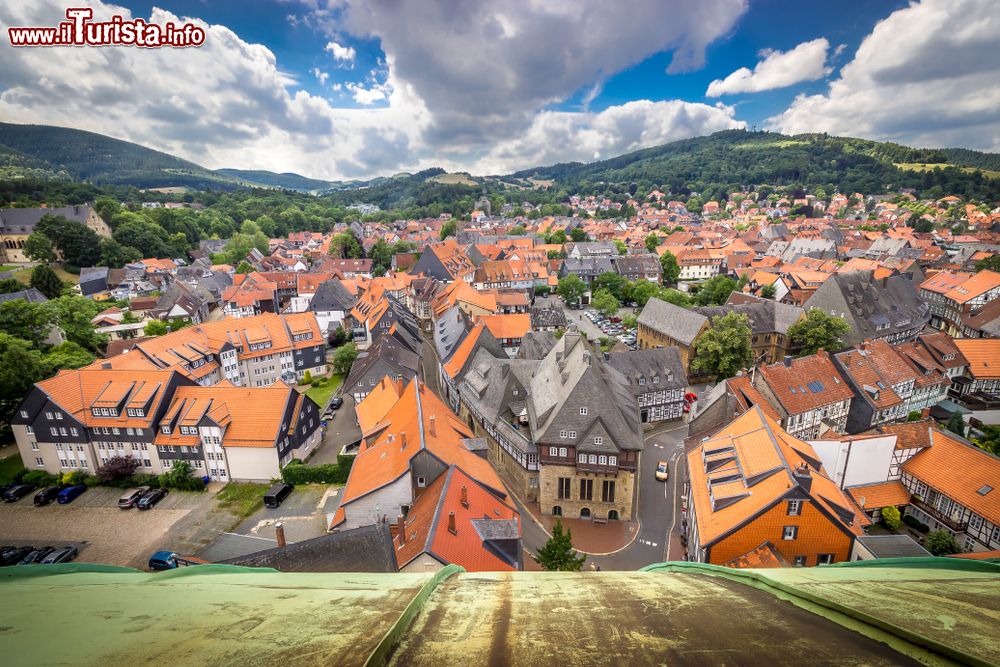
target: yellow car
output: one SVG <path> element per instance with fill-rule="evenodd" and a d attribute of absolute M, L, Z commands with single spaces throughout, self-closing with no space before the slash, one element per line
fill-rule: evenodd
<path fill-rule="evenodd" d="M 656 469 L 655 476 L 656 480 L 661 481 L 667 481 L 669 478 L 669 465 L 667 461 L 659 461 Z"/>

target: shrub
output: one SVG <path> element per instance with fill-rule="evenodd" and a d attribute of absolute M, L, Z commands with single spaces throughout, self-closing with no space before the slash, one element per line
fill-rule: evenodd
<path fill-rule="evenodd" d="M 76 470 L 62 475 L 62 483 L 66 485 L 72 485 L 87 484 L 88 480 L 91 476 L 84 471 Z M 92 486 L 94 484 L 88 484 L 88 486 Z"/>
<path fill-rule="evenodd" d="M 145 486 L 149 486 L 153 488 L 158 488 L 160 485 L 159 476 L 147 473 L 139 473 L 132 476 L 129 481 L 130 482 L 128 486 L 132 487 Z"/>
<path fill-rule="evenodd" d="M 25 473 L 22 478 L 22 483 L 29 484 L 33 484 L 39 487 L 52 486 L 57 484 L 59 479 L 58 476 L 49 473 L 43 470 L 33 470 Z"/>
<path fill-rule="evenodd" d="M 945 556 L 962 552 L 961 548 L 952 534 L 944 530 L 936 530 L 929 533 L 926 540 L 926 547 L 931 554 L 937 556 Z"/>
<path fill-rule="evenodd" d="M 318 377 L 312 380 L 311 380 L 310 384 L 314 387 L 324 387 L 327 383 L 327 379 L 322 377 Z"/>
<path fill-rule="evenodd" d="M 312 375 L 310 370 L 306 370 L 303 379 L 303 383 L 306 384 L 310 384 L 312 381 Z"/>
<path fill-rule="evenodd" d="M 282 469 L 282 478 L 284 482 L 292 485 L 312 483 L 339 484 L 345 484 L 355 457 L 351 455 L 338 455 L 338 464 L 330 464 L 306 465 L 298 461 L 292 461 Z"/>
<path fill-rule="evenodd" d="M 894 506 L 890 506 L 882 509 L 881 514 L 882 521 L 888 529 L 895 532 L 901 527 L 900 511 Z"/>
<path fill-rule="evenodd" d="M 104 484 L 112 486 L 121 486 L 121 482 L 128 483 L 135 471 L 140 465 L 139 461 L 131 457 L 119 456 L 108 458 L 108 461 L 97 469 L 96 474 L 97 478 Z"/>
<path fill-rule="evenodd" d="M 203 480 L 199 477 L 193 477 L 191 474 L 191 466 L 185 461 L 177 461 L 170 469 L 159 476 L 159 486 L 170 489 L 174 489 L 188 491 L 202 491 L 206 488 Z"/>

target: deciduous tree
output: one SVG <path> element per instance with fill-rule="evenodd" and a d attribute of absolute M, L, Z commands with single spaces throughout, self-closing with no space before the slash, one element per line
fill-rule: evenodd
<path fill-rule="evenodd" d="M 926 548 L 933 556 L 945 556 L 963 552 L 955 538 L 950 532 L 943 530 L 935 530 L 928 533 L 925 543 Z"/>
<path fill-rule="evenodd" d="M 587 285 L 578 276 L 570 274 L 559 281 L 557 292 L 565 301 L 568 304 L 577 303 L 587 291 Z"/>
<path fill-rule="evenodd" d="M 649 252 L 655 252 L 656 248 L 659 244 L 659 236 L 654 232 L 648 235 L 645 239 L 645 246 Z"/>
<path fill-rule="evenodd" d="M 696 304 L 702 306 L 723 305 L 727 300 L 736 287 L 736 282 L 727 276 L 719 275 L 713 277 L 702 284 L 694 298 Z"/>
<path fill-rule="evenodd" d="M 25 256 L 34 261 L 47 264 L 55 261 L 56 257 L 55 249 L 51 239 L 46 235 L 39 231 L 35 231 L 24 241 L 23 248 L 23 252 Z"/>
<path fill-rule="evenodd" d="M 790 326 L 788 330 L 788 335 L 791 346 L 798 349 L 799 356 L 805 356 L 815 354 L 820 348 L 830 352 L 837 352 L 845 347 L 843 338 L 850 330 L 850 326 L 844 319 L 828 314 L 819 308 L 810 308 L 805 318 Z"/>
<path fill-rule="evenodd" d="M 751 341 L 751 331 L 746 314 L 731 312 L 725 315 L 714 318 L 711 327 L 699 336 L 695 344 L 695 355 L 692 365 L 693 370 L 704 376 L 712 376 L 719 380 L 735 376 L 740 370 L 748 367 L 754 362 Z"/>
<path fill-rule="evenodd" d="M 592 305 L 597 311 L 608 317 L 615 315 L 620 307 L 620 303 L 612 294 L 608 289 L 600 289 L 595 292 L 593 296 Z"/>
<path fill-rule="evenodd" d="M 358 355 L 357 349 L 355 343 L 348 343 L 336 349 L 333 360 L 333 368 L 335 373 L 344 375 L 348 375 L 352 366 Z"/>
<path fill-rule="evenodd" d="M 63 291 L 64 285 L 52 268 L 45 264 L 39 264 L 33 269 L 30 282 L 31 287 L 35 288 L 49 299 L 53 299 L 59 297 Z"/>
<path fill-rule="evenodd" d="M 679 276 L 680 272 L 679 264 L 675 255 L 667 250 L 660 258 L 662 270 L 662 283 L 666 285 L 675 283 Z"/>

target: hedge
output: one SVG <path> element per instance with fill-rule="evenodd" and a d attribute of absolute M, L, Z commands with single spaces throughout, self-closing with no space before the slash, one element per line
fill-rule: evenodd
<path fill-rule="evenodd" d="M 338 455 L 336 464 L 326 464 L 308 465 L 296 460 L 291 462 L 282 469 L 282 478 L 285 483 L 294 485 L 311 483 L 342 484 L 346 483 L 354 459 L 354 455 Z"/>
<path fill-rule="evenodd" d="M 911 515 L 905 515 L 902 520 L 905 524 L 922 533 L 928 533 L 931 528 Z"/>

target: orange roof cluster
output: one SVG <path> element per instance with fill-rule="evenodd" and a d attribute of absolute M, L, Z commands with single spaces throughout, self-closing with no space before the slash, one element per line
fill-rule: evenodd
<path fill-rule="evenodd" d="M 944 430 L 935 429 L 930 432 L 931 445 L 907 460 L 902 466 L 903 471 L 950 498 L 995 525 L 1000 525 L 1000 459 Z"/>
<path fill-rule="evenodd" d="M 968 361 L 968 369 L 974 379 L 978 380 L 991 379 L 1000 379 L 1000 339 L 983 338 L 969 339 L 954 339 L 954 344 Z"/>
<path fill-rule="evenodd" d="M 944 294 L 945 298 L 952 300 L 959 304 L 963 304 L 990 291 L 1000 288 L 1000 274 L 986 269 L 975 274 L 967 280 L 956 286 Z"/>
<path fill-rule="evenodd" d="M 869 510 L 880 509 L 891 506 L 896 507 L 907 505 L 912 495 L 899 480 L 889 481 L 855 486 L 845 489 L 861 510 Z"/>
<path fill-rule="evenodd" d="M 837 484 L 827 477 L 812 446 L 789 435 L 759 407 L 755 407 L 733 421 L 713 436 L 697 444 L 687 455 L 689 473 L 699 537 L 703 546 L 708 546 L 732 531 L 751 522 L 792 490 L 807 494 L 832 517 L 831 521 L 844 532 L 858 535 L 862 532 L 851 502 Z"/>
<path fill-rule="evenodd" d="M 513 313 L 509 314 L 497 314 L 477 317 L 477 321 L 482 322 L 494 337 L 499 340 L 512 339 L 520 339 L 531 330 L 531 316 L 527 313 Z"/>
<path fill-rule="evenodd" d="M 837 370 L 827 352 L 822 352 L 792 360 L 787 366 L 783 362 L 760 366 L 759 370 L 761 377 L 789 415 L 794 415 L 843 401 L 849 401 L 853 396 L 853 392 Z"/>
<path fill-rule="evenodd" d="M 150 427 L 154 415 L 163 399 L 167 387 L 174 375 L 171 370 L 117 370 L 106 368 L 101 363 L 75 370 L 65 370 L 54 376 L 35 385 L 85 426 Z M 142 409 L 142 417 L 127 414 L 129 409 Z M 110 412 L 94 416 L 94 408 Z M 113 408 L 117 412 L 116 417 L 109 414 Z"/>

